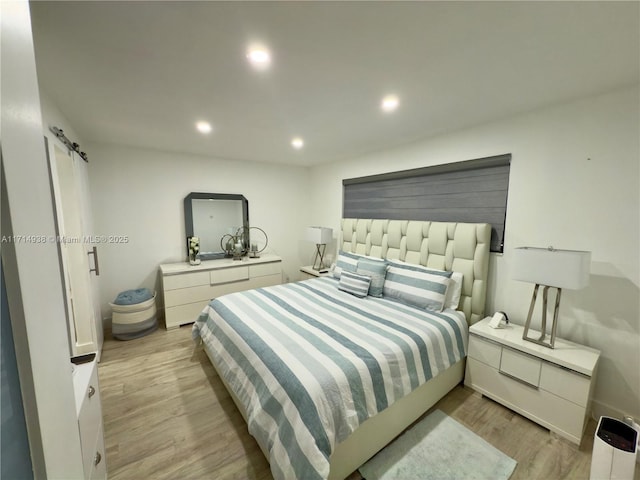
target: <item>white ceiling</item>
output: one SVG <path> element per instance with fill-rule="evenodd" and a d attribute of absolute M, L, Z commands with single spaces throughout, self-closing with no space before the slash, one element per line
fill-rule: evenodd
<path fill-rule="evenodd" d="M 545 106 L 638 83 L 640 79 L 640 14 L 638 2 L 214 2 L 31 2 L 38 73 L 42 87 L 86 141 L 106 142 L 222 158 L 310 165 L 349 158 Z M 258 41 L 268 46 L 274 58 L 268 71 L 254 71 L 245 57 L 248 44 Z M 388 115 L 379 110 L 380 99 L 390 92 L 400 96 L 398 111 Z M 198 119 L 212 122 L 215 131 L 205 137 L 193 128 Z M 295 135 L 305 138 L 305 147 L 297 152 L 289 143 Z"/>

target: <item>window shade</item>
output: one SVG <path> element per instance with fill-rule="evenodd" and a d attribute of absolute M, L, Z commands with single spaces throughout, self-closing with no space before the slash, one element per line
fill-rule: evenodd
<path fill-rule="evenodd" d="M 506 213 L 511 153 L 498 156 L 364 177 L 343 180 L 343 218 L 359 218 L 442 221 L 449 222 L 486 222 L 492 225 L 491 252 L 503 252 Z"/>

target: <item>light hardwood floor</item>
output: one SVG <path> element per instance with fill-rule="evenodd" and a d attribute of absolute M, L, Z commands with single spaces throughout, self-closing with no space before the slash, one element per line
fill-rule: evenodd
<path fill-rule="evenodd" d="M 271 479 L 269 465 L 253 438 L 248 433 L 245 423 L 204 352 L 195 349 L 190 336 L 191 326 L 187 325 L 169 332 L 162 328 L 143 338 L 122 342 L 106 337 L 99 373 L 103 410 L 108 476 L 111 480 L 168 479 Z M 549 434 L 547 430 L 462 386 L 458 386 L 435 406 L 519 462 L 511 479 L 588 479 L 595 422 L 590 422 L 580 448 Z M 360 476 L 356 471 L 348 480 L 359 480 Z M 636 468 L 636 480 L 640 480 L 640 474 Z"/>

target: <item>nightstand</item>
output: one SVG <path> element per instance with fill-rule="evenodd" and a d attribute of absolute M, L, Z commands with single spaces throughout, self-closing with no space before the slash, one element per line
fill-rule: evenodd
<path fill-rule="evenodd" d="M 489 328 L 488 317 L 470 327 L 469 332 L 469 344 L 464 384 L 500 403 L 576 444 L 580 444 L 588 416 L 600 351 L 557 338 L 554 350 L 522 339 L 523 327 L 511 324 L 499 329 Z"/>
<path fill-rule="evenodd" d="M 314 270 L 311 266 L 305 266 L 300 268 L 300 272 L 302 273 L 301 278 L 303 280 L 311 279 L 312 278 L 328 276 L 332 275 L 332 272 L 327 269 L 328 271 L 324 273 L 320 273 L 318 270 Z"/>

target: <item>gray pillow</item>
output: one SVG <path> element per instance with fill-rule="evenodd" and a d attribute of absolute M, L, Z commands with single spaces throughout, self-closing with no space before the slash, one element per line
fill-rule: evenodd
<path fill-rule="evenodd" d="M 368 295 L 375 297 L 383 297 L 383 288 L 388 265 L 385 261 L 366 258 L 359 258 L 357 265 L 356 273 L 368 276 L 372 279 L 369 288 Z"/>

